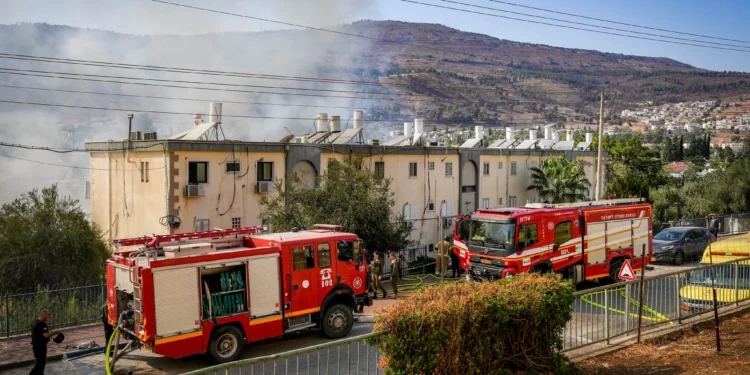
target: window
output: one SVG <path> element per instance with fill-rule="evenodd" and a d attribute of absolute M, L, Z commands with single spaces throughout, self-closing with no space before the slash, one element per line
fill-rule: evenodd
<path fill-rule="evenodd" d="M 384 178 L 385 174 L 384 169 L 384 162 L 380 161 L 379 162 L 375 162 L 375 175 L 380 178 Z"/>
<path fill-rule="evenodd" d="M 417 205 L 415 204 L 405 204 L 404 207 L 404 220 L 416 220 L 417 218 Z"/>
<path fill-rule="evenodd" d="M 562 244 L 572 239 L 572 225 L 571 221 L 566 221 L 558 223 L 555 227 L 554 246 L 555 250 Z"/>
<path fill-rule="evenodd" d="M 314 268 L 313 246 L 303 246 L 301 247 L 296 247 L 292 249 L 293 262 L 293 266 L 295 271 L 300 270 L 304 270 Z"/>
<path fill-rule="evenodd" d="M 528 247 L 533 245 L 538 242 L 538 238 L 537 225 L 535 222 L 530 224 L 526 224 L 519 227 L 518 242 L 518 249 L 521 250 Z"/>
<path fill-rule="evenodd" d="M 516 175 L 517 173 L 517 162 L 511 162 L 511 167 L 510 174 L 512 175 Z"/>
<path fill-rule="evenodd" d="M 237 217 L 233 218 L 232 219 L 232 228 L 241 228 L 241 218 Z"/>
<path fill-rule="evenodd" d="M 207 174 L 208 162 L 188 162 L 188 184 L 192 184 L 207 183 Z"/>
<path fill-rule="evenodd" d="M 489 175 L 490 173 L 490 166 L 489 162 L 484 162 L 483 165 L 483 174 L 485 175 Z"/>
<path fill-rule="evenodd" d="M 330 245 L 327 243 L 319 243 L 318 246 L 318 264 L 320 268 L 327 268 L 331 267 L 331 258 Z"/>
<path fill-rule="evenodd" d="M 503 202 L 502 198 L 498 198 L 498 207 L 502 207 Z"/>
<path fill-rule="evenodd" d="M 349 262 L 353 261 L 360 262 L 360 254 L 359 241 L 349 242 L 341 240 L 337 245 L 337 257 L 339 261 L 347 261 Z"/>
<path fill-rule="evenodd" d="M 237 161 L 233 162 L 227 162 L 226 165 L 226 172 L 229 173 L 233 173 L 240 172 L 240 163 Z"/>
<path fill-rule="evenodd" d="M 410 162 L 409 165 L 409 177 L 417 177 L 417 163 L 415 162 Z"/>
<path fill-rule="evenodd" d="M 483 198 L 483 208 L 487 209 L 490 208 L 490 202 L 489 198 Z"/>
<path fill-rule="evenodd" d="M 433 162 L 429 162 L 428 165 L 429 170 L 431 171 L 435 169 L 435 163 Z"/>
<path fill-rule="evenodd" d="M 453 174 L 452 164 L 453 163 L 449 162 L 445 164 L 445 176 L 452 176 Z"/>
<path fill-rule="evenodd" d="M 273 181 L 273 162 L 257 162 L 257 181 Z"/>
<path fill-rule="evenodd" d="M 511 207 L 515 207 L 516 205 L 516 197 L 514 196 L 510 196 L 508 202 L 508 206 Z"/>
<path fill-rule="evenodd" d="M 502 169 L 503 167 L 503 162 L 501 161 L 499 162 L 498 163 L 498 169 Z"/>
<path fill-rule="evenodd" d="M 140 164 L 141 182 L 149 182 L 149 162 L 140 162 Z"/>
<path fill-rule="evenodd" d="M 197 232 L 208 231 L 209 229 L 209 219 L 195 219 L 194 222 L 194 231 Z"/>
<path fill-rule="evenodd" d="M 427 211 L 434 211 L 435 209 L 435 205 L 434 201 L 429 201 L 427 204 Z"/>

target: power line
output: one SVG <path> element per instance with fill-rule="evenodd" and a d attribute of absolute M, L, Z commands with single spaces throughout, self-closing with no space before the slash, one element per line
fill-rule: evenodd
<path fill-rule="evenodd" d="M 145 95 L 124 94 L 103 92 L 59 89 L 12 85 L 0 84 L 0 87 L 13 88 L 27 90 L 32 90 L 83 94 L 100 95 L 125 97 L 155 99 L 172 100 L 184 101 L 215 102 L 250 105 L 264 105 L 273 106 L 296 107 L 321 108 L 351 109 L 360 109 L 360 107 L 334 106 L 305 104 L 289 104 L 275 103 L 257 102 L 235 101 L 219 99 L 203 99 L 176 97 Z"/>
<path fill-rule="evenodd" d="M 482 15 L 493 17 L 513 20 L 562 28 L 584 31 L 602 34 L 619 36 L 637 39 L 654 41 L 682 45 L 694 46 L 713 49 L 727 50 L 750 53 L 750 50 L 743 50 L 731 48 L 709 46 L 697 44 L 680 42 L 630 35 L 616 33 L 604 31 L 581 28 L 572 26 L 560 25 L 546 22 L 530 20 L 481 12 L 433 4 L 410 0 L 401 0 L 399 1 L 431 7 L 439 8 L 467 13 Z"/>
<path fill-rule="evenodd" d="M 237 77 L 274 80 L 282 80 L 308 82 L 316 82 L 338 84 L 385 86 L 397 86 L 409 87 L 409 84 L 389 83 L 384 83 L 373 81 L 363 81 L 308 77 L 264 74 L 198 69 L 157 66 L 151 65 L 118 63 L 90 60 L 71 59 L 41 56 L 0 53 L 0 58 L 22 60 L 67 64 L 72 65 L 81 65 L 101 67 L 155 71 L 172 72 L 190 74 Z"/>
<path fill-rule="evenodd" d="M 208 114 L 202 113 L 180 112 L 169 111 L 151 110 L 116 108 L 111 108 L 87 106 L 80 106 L 48 103 L 28 102 L 22 101 L 0 100 L 0 103 L 25 105 L 51 107 L 57 107 L 75 109 L 80 109 L 99 110 L 121 112 L 150 113 L 158 114 L 181 115 L 189 115 L 191 116 L 196 114 L 208 116 Z M 221 117 L 254 119 L 271 120 L 288 120 L 293 121 L 297 120 L 306 121 L 311 121 L 316 120 L 315 118 L 293 117 L 253 116 L 255 115 L 232 115 L 222 114 Z M 369 120 L 363 119 L 364 122 L 377 122 L 404 121 L 404 119 L 397 119 Z"/>
<path fill-rule="evenodd" d="M 214 82 L 177 80 L 171 79 L 143 78 L 139 77 L 118 76 L 65 72 L 39 70 L 23 69 L 1 68 L 10 71 L 16 71 L 63 75 L 102 78 L 109 78 L 135 80 L 158 82 L 169 82 L 195 84 L 234 87 L 265 88 L 266 89 L 291 90 L 323 92 L 345 93 L 356 94 L 374 95 L 395 96 L 403 96 L 409 94 L 393 94 L 372 92 L 325 89 L 309 88 L 300 88 L 280 86 L 256 85 Z M 425 96 L 421 94 L 414 94 L 414 96 Z M 282 95 L 287 93 L 278 93 Z"/>
<path fill-rule="evenodd" d="M 547 9 L 513 3 L 499 0 L 488 0 L 488 1 L 519 7 L 557 14 L 581 18 L 627 26 L 647 29 L 672 33 L 693 36 L 712 39 L 730 41 L 750 44 L 748 41 L 724 38 L 705 35 L 677 31 L 652 27 L 621 22 L 586 16 L 569 13 Z"/>
<path fill-rule="evenodd" d="M 555 18 L 546 17 L 542 16 L 499 9 L 497 8 L 487 7 L 450 0 L 439 0 L 439 1 L 466 6 L 471 7 L 490 10 L 494 11 L 519 15 L 536 18 L 579 25 L 604 29 L 631 33 L 643 35 L 659 37 L 693 42 L 710 44 L 740 48 L 750 48 L 750 46 L 743 46 L 732 44 L 720 43 L 700 40 L 669 36 L 642 32 L 610 27 L 572 21 Z"/>
<path fill-rule="evenodd" d="M 392 43 L 402 43 L 402 42 L 390 40 L 362 35 L 327 29 L 297 24 L 251 16 L 234 13 L 199 7 L 159 0 L 151 0 L 151 1 L 164 4 L 191 9 L 232 16 L 262 21 L 272 23 L 318 31 L 342 35 L 355 37 L 377 41 Z"/>
<path fill-rule="evenodd" d="M 21 158 L 0 153 L 0 156 L 12 159 L 34 163 L 52 166 L 69 168 L 76 169 L 86 170 L 109 171 L 113 168 L 98 168 L 82 167 L 70 165 L 59 164 L 46 162 L 35 160 Z M 160 167 L 150 167 L 149 170 L 158 170 L 166 168 L 162 166 Z M 131 169 L 125 171 L 136 171 L 138 170 Z"/>
<path fill-rule="evenodd" d="M 321 98 L 336 98 L 366 100 L 399 101 L 401 99 L 381 98 L 366 98 L 350 96 L 334 95 L 322 95 L 298 93 L 283 93 L 262 91 L 244 90 L 208 87 L 155 84 L 140 82 L 131 82 L 112 80 L 105 80 L 88 78 L 74 77 L 57 76 L 29 73 L 23 73 L 28 71 L 35 72 L 40 72 L 46 74 L 58 74 L 53 72 L 27 70 L 3 68 L 0 68 L 0 74 L 6 74 L 37 77 L 48 78 L 63 79 L 77 81 L 100 82 L 143 86 L 201 90 L 245 93 L 271 95 L 281 95 L 300 96 Z M 414 98 L 413 101 L 425 101 L 425 99 L 418 99 Z M 72 73 L 65 73 L 69 75 Z"/>

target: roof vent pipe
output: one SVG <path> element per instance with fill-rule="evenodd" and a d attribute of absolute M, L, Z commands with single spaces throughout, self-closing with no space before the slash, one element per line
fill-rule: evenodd
<path fill-rule="evenodd" d="M 571 130 L 566 130 L 566 141 L 571 142 L 574 140 L 573 135 L 573 131 Z"/>
<path fill-rule="evenodd" d="M 317 132 L 327 132 L 328 118 L 328 117 L 327 113 L 318 113 L 317 116 Z"/>
<path fill-rule="evenodd" d="M 544 130 L 544 136 L 546 140 L 551 140 L 553 136 L 552 135 L 553 132 L 551 127 L 545 127 Z"/>
<path fill-rule="evenodd" d="M 560 134 L 557 132 L 554 132 L 552 133 L 553 139 L 554 142 L 559 142 L 560 140 Z"/>
<path fill-rule="evenodd" d="M 536 141 L 538 136 L 537 134 L 537 130 L 531 129 L 533 130 L 529 130 L 529 140 Z"/>
<path fill-rule="evenodd" d="M 405 122 L 404 125 L 404 136 L 409 137 L 411 137 L 413 134 L 413 128 L 414 124 L 411 122 Z"/>
<path fill-rule="evenodd" d="M 212 102 L 210 103 L 209 118 L 209 122 L 211 123 L 215 122 L 217 123 L 221 123 L 222 107 L 222 103 L 217 103 Z"/>
<path fill-rule="evenodd" d="M 340 116 L 331 116 L 331 120 L 330 127 L 331 132 L 341 132 L 341 127 Z"/>
<path fill-rule="evenodd" d="M 588 131 L 585 135 L 585 139 L 587 143 L 592 143 L 593 141 L 593 133 L 589 132 Z"/>
<path fill-rule="evenodd" d="M 355 129 L 359 129 L 363 127 L 363 122 L 364 124 L 363 117 L 363 111 L 361 110 L 355 110 L 353 116 L 353 128 Z"/>
<path fill-rule="evenodd" d="M 506 140 L 509 141 L 514 141 L 515 139 L 514 129 L 511 127 L 506 127 Z"/>

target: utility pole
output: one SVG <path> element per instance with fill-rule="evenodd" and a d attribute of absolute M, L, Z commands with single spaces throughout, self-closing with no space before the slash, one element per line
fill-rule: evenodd
<path fill-rule="evenodd" d="M 595 197 L 596 202 L 601 199 L 601 192 L 602 188 L 601 183 L 601 164 L 603 144 L 603 127 L 604 107 L 604 103 L 605 91 L 600 93 L 601 98 L 600 109 L 600 116 L 598 136 L 598 148 L 596 170 Z"/>
<path fill-rule="evenodd" d="M 128 114 L 128 116 L 127 116 L 129 124 L 128 125 L 128 132 L 127 136 L 128 144 L 128 150 L 130 150 L 132 145 L 131 133 L 132 129 L 132 124 L 133 114 Z"/>

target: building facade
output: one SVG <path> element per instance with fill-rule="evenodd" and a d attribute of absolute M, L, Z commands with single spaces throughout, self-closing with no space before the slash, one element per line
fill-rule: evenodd
<path fill-rule="evenodd" d="M 274 194 L 274 183 L 294 170 L 309 184 L 314 184 L 316 176 L 325 172 L 330 159 L 342 160 L 353 157 L 362 157 L 364 168 L 392 180 L 391 188 L 395 194 L 394 214 L 403 214 L 412 224 L 411 240 L 419 244 L 435 244 L 441 228 L 448 234 L 452 231 L 452 216 L 468 214 L 479 208 L 492 208 L 518 206 L 537 201 L 536 192 L 527 188 L 531 182 L 531 168 L 550 157 L 563 157 L 580 161 L 591 184 L 590 198 L 594 198 L 596 151 L 525 149 L 459 148 L 428 146 L 395 146 L 352 144 L 337 145 L 327 144 L 184 140 L 170 139 L 126 142 L 94 142 L 85 144 L 90 155 L 90 197 L 92 221 L 105 231 L 109 240 L 155 234 L 165 234 L 266 224 L 260 214 L 259 199 L 265 194 Z"/>

